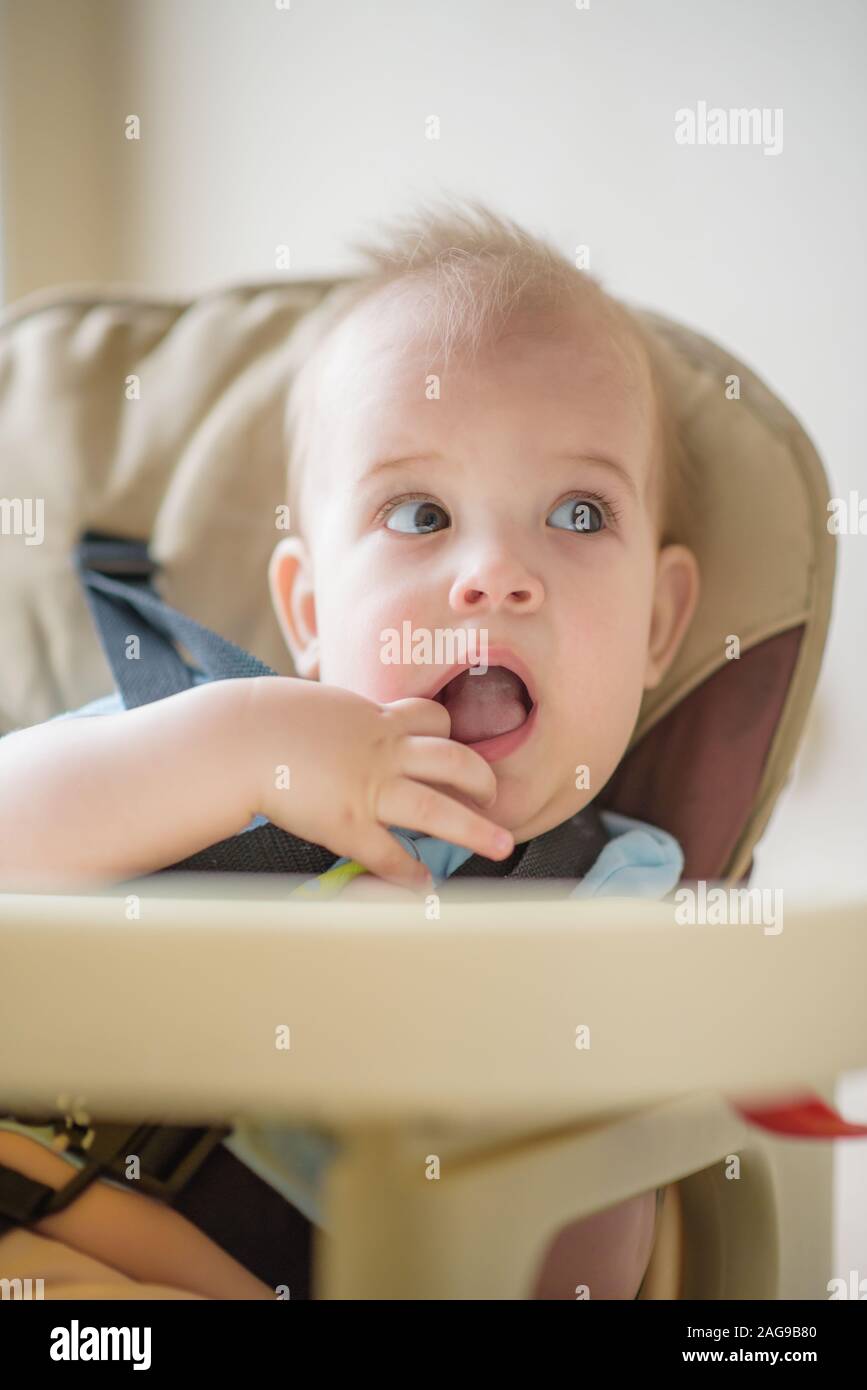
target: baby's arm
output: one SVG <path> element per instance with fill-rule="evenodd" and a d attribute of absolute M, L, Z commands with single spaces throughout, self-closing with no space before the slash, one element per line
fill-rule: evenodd
<path fill-rule="evenodd" d="M 0 886 L 7 891 L 130 878 L 170 864 L 240 831 L 249 820 L 249 778 L 244 776 L 243 739 L 231 735 L 243 727 L 249 682 L 241 679 L 209 683 L 123 713 L 53 721 L 14 733 L 0 740 Z"/>
<path fill-rule="evenodd" d="M 507 857 L 515 845 L 510 834 L 436 786 L 441 784 L 488 805 L 497 793 L 492 768 L 473 751 L 449 740 L 450 720 L 444 708 L 431 700 L 407 699 L 384 706 L 348 691 L 295 678 L 265 677 L 212 682 L 127 712 L 51 722 L 0 739 L 0 887 L 7 891 L 131 878 L 165 867 L 241 831 L 258 812 L 281 828 L 347 857 L 357 857 L 372 872 L 399 884 L 420 887 L 428 875 L 386 830 L 391 823 L 446 838 L 492 858 Z"/>

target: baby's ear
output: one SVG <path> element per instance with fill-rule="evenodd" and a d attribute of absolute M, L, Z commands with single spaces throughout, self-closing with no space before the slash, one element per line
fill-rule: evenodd
<path fill-rule="evenodd" d="M 653 689 L 660 683 L 678 651 L 696 609 L 700 588 L 699 568 L 693 552 L 683 545 L 670 545 L 661 549 L 658 555 L 644 685 L 646 689 Z"/>
<path fill-rule="evenodd" d="M 312 565 L 306 545 L 300 537 L 290 536 L 279 541 L 270 559 L 268 575 L 272 603 L 297 674 L 309 678 L 318 678 L 319 652 Z"/>

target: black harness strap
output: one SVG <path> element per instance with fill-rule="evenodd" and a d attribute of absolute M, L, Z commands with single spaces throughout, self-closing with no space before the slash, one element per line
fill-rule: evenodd
<path fill-rule="evenodd" d="M 87 1161 L 66 1184 L 56 1190 L 28 1179 L 14 1170 L 16 1181 L 0 1191 L 0 1217 L 23 1220 L 28 1224 L 63 1210 L 98 1177 L 124 1179 L 128 1156 L 135 1155 L 140 1161 L 140 1176 L 129 1180 L 133 1189 L 170 1202 L 205 1160 L 213 1147 L 231 1132 L 230 1128 L 184 1128 L 100 1123 L 98 1127 L 76 1132 L 67 1128 L 65 1150 L 77 1154 Z M 45 1119 L 31 1120 L 32 1124 L 53 1127 L 57 1136 L 64 1131 L 64 1121 L 54 1115 Z M 1 1230 L 14 1223 L 9 1219 Z"/>
<path fill-rule="evenodd" d="M 144 1125 L 122 1126 L 102 1122 L 75 1138 L 66 1146 L 84 1159 L 84 1166 L 57 1190 L 0 1163 L 0 1237 L 15 1226 L 33 1226 L 43 1218 L 63 1210 L 96 1180 L 107 1177 L 169 1204 L 269 1287 L 288 1286 L 291 1298 L 310 1298 L 312 1223 L 221 1144 L 232 1129 Z M 129 1155 L 139 1158 L 140 1175 L 133 1179 L 125 1176 Z M 31 1123 L 50 1125 L 60 1134 L 65 1122 L 54 1116 Z"/>

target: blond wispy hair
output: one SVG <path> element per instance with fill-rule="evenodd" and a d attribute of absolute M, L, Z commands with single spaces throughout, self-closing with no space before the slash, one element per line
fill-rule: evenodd
<path fill-rule="evenodd" d="M 358 306 L 377 294 L 412 289 L 406 301 L 427 348 L 445 367 L 457 352 L 476 358 L 482 347 L 497 340 L 516 320 L 544 322 L 571 306 L 584 310 L 606 329 L 609 342 L 619 347 L 632 372 L 632 387 L 643 392 L 642 374 L 650 383 L 654 414 L 654 456 L 652 463 L 659 542 L 687 541 L 693 520 L 688 459 L 677 425 L 661 345 L 647 326 L 624 304 L 609 294 L 592 274 L 573 265 L 557 247 L 473 199 L 426 206 L 383 227 L 378 238 L 354 243 L 353 249 L 363 258 L 364 267 L 358 275 L 338 282 L 326 299 L 301 322 L 296 347 L 300 364 L 290 389 L 286 411 L 287 487 L 294 530 L 301 527 L 301 478 L 306 466 L 316 406 L 316 384 L 334 332 Z"/>

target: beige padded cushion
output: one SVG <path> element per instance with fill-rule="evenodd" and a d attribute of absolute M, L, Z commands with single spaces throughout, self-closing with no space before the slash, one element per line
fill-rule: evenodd
<path fill-rule="evenodd" d="M 640 313 L 660 341 L 679 423 L 698 485 L 697 528 L 690 542 L 697 556 L 702 574 L 702 593 L 696 616 L 681 650 L 661 687 L 646 698 L 633 742 L 696 685 L 724 664 L 727 638 L 737 635 L 743 653 L 765 639 L 803 623 L 809 628 L 802 660 L 810 663 L 814 679 L 828 630 L 836 548 L 827 528 L 827 479 L 815 449 L 797 420 L 750 369 L 717 344 L 656 314 Z M 726 399 L 726 379 L 735 374 L 739 378 L 740 399 Z"/>
<path fill-rule="evenodd" d="M 166 599 L 250 650 L 284 675 L 293 670 L 272 611 L 267 584 L 267 560 L 279 537 L 274 510 L 284 499 L 283 415 L 293 325 L 322 294 L 322 289 L 287 286 L 222 291 L 186 305 L 73 293 L 31 296 L 8 309 L 0 324 L 0 447 L 4 461 L 2 493 L 8 497 L 45 497 L 45 538 L 42 546 L 27 546 L 20 537 L 0 537 L 0 645 L 16 658 L 0 666 L 0 716 L 3 731 L 36 722 L 113 690 L 111 676 L 71 564 L 72 547 L 87 527 L 152 539 L 153 554 L 165 568 L 159 584 Z M 140 377 L 140 400 L 126 399 L 126 379 Z"/>
<path fill-rule="evenodd" d="M 284 499 L 284 402 L 300 338 L 292 330 L 335 282 L 234 287 L 182 304 L 163 304 L 129 292 L 82 287 L 36 293 L 9 307 L 0 318 L 0 446 L 4 497 L 45 497 L 45 541 L 28 547 L 21 536 L 0 536 L 0 732 L 32 724 L 114 688 L 71 564 L 73 542 L 86 527 L 151 539 L 165 599 L 259 656 L 281 674 L 293 674 L 267 592 L 267 563 L 278 538 L 274 510 Z M 646 698 L 632 744 L 724 661 L 726 637 L 738 635 L 744 651 L 772 635 L 804 623 L 806 627 L 763 794 L 773 801 L 791 763 L 814 686 L 827 630 L 834 565 L 833 539 L 826 530 L 827 483 L 816 453 L 796 420 L 752 373 L 721 347 L 656 315 L 646 315 L 668 361 L 679 416 L 700 487 L 700 518 L 694 544 L 704 579 L 699 610 L 682 651 L 663 685 Z M 741 379 L 741 400 L 726 400 L 725 378 L 735 372 Z M 140 400 L 126 399 L 126 378 L 140 377 Z"/>

